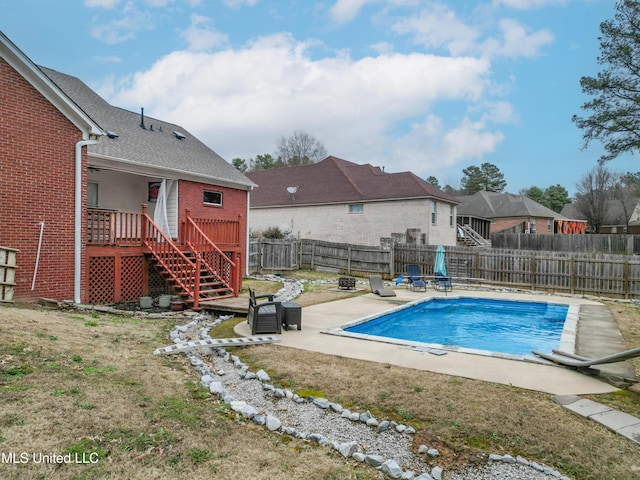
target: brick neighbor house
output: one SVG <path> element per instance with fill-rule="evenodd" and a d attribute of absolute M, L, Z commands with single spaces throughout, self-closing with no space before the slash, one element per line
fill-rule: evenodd
<path fill-rule="evenodd" d="M 178 294 L 193 307 L 208 299 L 237 295 L 246 263 L 248 199 L 254 183 L 183 128 L 167 122 L 111 106 L 77 78 L 37 66 L 0 31 L 0 227 L 0 246 L 18 249 L 14 300 L 32 301 L 42 297 L 86 303 L 110 303 L 163 293 Z"/>
<path fill-rule="evenodd" d="M 580 220 L 574 220 L 552 210 L 523 195 L 516 195 L 508 193 L 500 193 L 484 191 L 480 191 L 472 195 L 457 197 L 460 202 L 457 222 L 463 228 L 470 228 L 485 239 L 489 239 L 491 234 L 500 232 L 507 233 L 567 234 L 585 233 L 586 223 Z"/>
<path fill-rule="evenodd" d="M 250 172 L 246 175 L 259 186 L 251 193 L 250 226 L 253 233 L 275 227 L 296 237 L 366 245 L 380 245 L 381 239 L 396 238 L 403 242 L 437 245 L 456 245 L 456 208 L 459 203 L 455 198 L 409 172 L 389 173 L 369 164 L 362 165 L 330 156 L 319 162 L 311 165 Z"/>

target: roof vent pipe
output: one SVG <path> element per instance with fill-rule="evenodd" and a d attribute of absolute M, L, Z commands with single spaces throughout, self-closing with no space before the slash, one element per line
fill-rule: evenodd
<path fill-rule="evenodd" d="M 141 118 L 140 127 L 144 129 L 146 129 L 144 122 L 144 108 L 141 108 Z"/>

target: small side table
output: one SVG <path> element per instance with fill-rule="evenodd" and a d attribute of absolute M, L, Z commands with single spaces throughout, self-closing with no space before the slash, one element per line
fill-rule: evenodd
<path fill-rule="evenodd" d="M 282 302 L 281 306 L 283 313 L 283 319 L 282 323 L 284 328 L 287 329 L 291 325 L 297 325 L 297 330 L 301 330 L 301 312 L 302 306 L 295 302 Z"/>
<path fill-rule="evenodd" d="M 346 289 L 348 290 L 355 289 L 355 285 L 356 281 L 355 278 L 351 277 L 340 277 L 338 280 L 339 285 L 338 289 Z"/>

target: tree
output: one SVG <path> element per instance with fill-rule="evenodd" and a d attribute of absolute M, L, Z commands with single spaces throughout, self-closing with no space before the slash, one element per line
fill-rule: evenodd
<path fill-rule="evenodd" d="M 441 189 L 441 188 L 437 179 L 435 176 L 429 176 L 426 180 L 427 182 L 431 184 L 435 187 L 439 189 Z"/>
<path fill-rule="evenodd" d="M 632 173 L 628 171 L 625 175 L 621 175 L 620 180 L 626 188 L 630 190 L 631 194 L 636 197 L 640 197 L 640 172 Z"/>
<path fill-rule="evenodd" d="M 572 120 L 583 132 L 583 148 L 587 148 L 591 141 L 598 140 L 604 144 L 605 153 L 599 158 L 600 163 L 611 160 L 623 153 L 632 153 L 640 150 L 640 24 L 640 2 L 633 0 L 619 0 L 616 4 L 615 19 L 600 23 L 600 54 L 596 62 L 605 67 L 596 77 L 582 77 L 580 81 L 583 93 L 595 98 L 583 104 L 581 108 L 590 114 L 585 117 L 573 116 Z"/>
<path fill-rule="evenodd" d="M 576 208 L 584 215 L 593 233 L 599 233 L 600 229 L 605 222 L 606 212 L 606 202 L 611 196 L 611 190 L 614 185 L 615 179 L 615 175 L 613 174 L 600 163 L 597 167 L 591 170 L 584 175 L 576 186 Z"/>
<path fill-rule="evenodd" d="M 523 190 L 519 194 L 526 196 L 532 200 L 538 203 L 543 204 L 544 198 L 544 191 L 538 187 L 533 186 Z"/>
<path fill-rule="evenodd" d="M 479 167 L 475 166 L 471 166 L 463 170 L 464 175 L 461 181 L 462 190 L 467 195 L 471 195 L 479 191 L 502 192 L 506 186 L 506 181 L 504 181 L 504 175 L 499 171 L 498 167 L 490 163 L 485 162 Z"/>
<path fill-rule="evenodd" d="M 299 130 L 288 137 L 281 137 L 277 145 L 276 154 L 278 160 L 282 162 L 283 166 L 293 166 L 306 165 L 318 162 L 327 156 L 327 152 L 324 146 L 313 136 L 303 131 Z"/>
<path fill-rule="evenodd" d="M 524 189 L 519 193 L 526 196 L 536 202 L 556 212 L 560 212 L 566 203 L 571 203 L 571 199 L 568 194 L 567 190 L 559 184 L 548 187 L 544 190 L 536 186 L 531 187 L 527 189 Z"/>
<path fill-rule="evenodd" d="M 563 208 L 565 204 L 571 203 L 571 199 L 568 194 L 568 191 L 564 187 L 559 184 L 556 184 L 545 189 L 542 204 L 548 208 L 554 211 L 559 213 Z"/>
<path fill-rule="evenodd" d="M 245 160 L 240 158 L 236 158 L 232 160 L 232 164 L 235 168 L 244 173 L 248 171 L 248 166 Z"/>
<path fill-rule="evenodd" d="M 255 159 L 250 159 L 250 170 L 252 171 L 272 169 L 277 168 L 283 166 L 281 161 L 274 159 L 271 154 L 258 154 Z"/>

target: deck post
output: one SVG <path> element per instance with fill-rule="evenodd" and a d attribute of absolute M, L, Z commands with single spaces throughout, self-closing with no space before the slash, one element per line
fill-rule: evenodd
<path fill-rule="evenodd" d="M 144 203 L 141 206 L 142 215 L 141 222 L 141 244 L 144 245 L 147 240 L 147 225 L 146 218 L 147 214 L 148 204 Z"/>
<path fill-rule="evenodd" d="M 199 306 L 200 286 L 201 264 L 201 260 L 198 255 L 196 262 L 195 271 L 195 278 L 194 291 L 193 295 L 194 297 L 194 301 L 193 308 L 198 310 Z"/>

